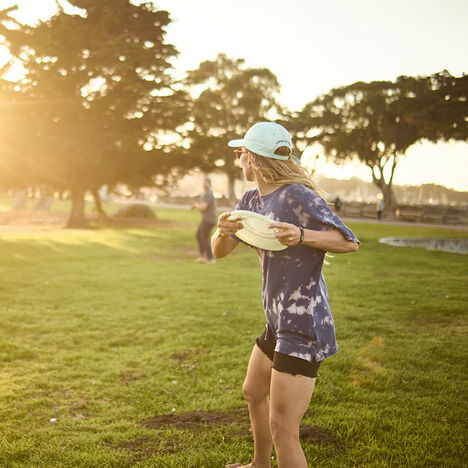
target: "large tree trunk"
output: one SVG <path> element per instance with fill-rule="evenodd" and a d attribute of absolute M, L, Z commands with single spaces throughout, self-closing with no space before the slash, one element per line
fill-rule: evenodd
<path fill-rule="evenodd" d="M 393 192 L 392 184 L 387 184 L 381 179 L 377 179 L 375 178 L 372 182 L 378 187 L 382 194 L 384 203 L 384 212 L 394 212 L 397 206 L 397 202 Z"/>
<path fill-rule="evenodd" d="M 67 225 L 68 228 L 72 228 L 85 229 L 90 227 L 85 215 L 85 202 L 84 198 L 85 194 L 85 190 L 81 188 L 74 188 L 71 193 L 71 200 L 72 204 L 70 213 Z"/>
<path fill-rule="evenodd" d="M 386 212 L 390 211 L 394 212 L 397 206 L 397 203 L 395 197 L 393 193 L 393 190 L 391 185 L 389 186 L 385 184 L 383 184 L 383 188 L 381 188 L 384 204 L 384 213 L 386 210 Z"/>
<path fill-rule="evenodd" d="M 380 190 L 383 196 L 384 206 L 384 212 L 393 212 L 397 207 L 397 201 L 394 195 L 392 185 L 394 172 L 396 164 L 396 157 L 393 162 L 392 168 L 391 175 L 388 182 L 385 181 L 383 169 L 380 165 L 374 165 L 368 164 L 372 172 L 372 176 L 373 182 Z"/>

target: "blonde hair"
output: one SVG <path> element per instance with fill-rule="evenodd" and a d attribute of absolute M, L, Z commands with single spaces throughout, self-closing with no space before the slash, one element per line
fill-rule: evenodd
<path fill-rule="evenodd" d="M 262 178 L 266 183 L 277 184 L 300 184 L 308 187 L 315 191 L 317 194 L 321 195 L 321 191 L 312 179 L 311 176 L 304 167 L 298 164 L 290 158 L 287 160 L 279 160 L 261 156 L 253 152 L 249 151 L 252 156 L 251 159 L 252 165 L 258 172 Z M 274 153 L 283 156 L 288 156 L 290 153 L 290 148 L 282 146 L 278 148 Z"/>

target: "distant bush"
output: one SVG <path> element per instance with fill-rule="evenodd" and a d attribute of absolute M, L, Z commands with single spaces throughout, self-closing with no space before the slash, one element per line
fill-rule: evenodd
<path fill-rule="evenodd" d="M 133 205 L 126 206 L 120 209 L 114 214 L 114 218 L 123 219 L 129 219 L 127 218 L 136 219 L 156 219 L 156 215 L 148 205 L 144 204 L 131 204 Z"/>

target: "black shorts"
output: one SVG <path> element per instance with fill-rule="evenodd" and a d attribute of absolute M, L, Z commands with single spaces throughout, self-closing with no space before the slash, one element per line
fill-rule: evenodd
<path fill-rule="evenodd" d="M 299 358 L 281 353 L 275 351 L 276 341 L 274 340 L 265 340 L 266 329 L 263 332 L 255 341 L 257 345 L 262 351 L 272 362 L 272 366 L 275 370 L 293 375 L 303 375 L 308 377 L 315 378 L 318 376 L 317 372 L 321 362 L 317 362 L 314 357 L 312 362 Z"/>

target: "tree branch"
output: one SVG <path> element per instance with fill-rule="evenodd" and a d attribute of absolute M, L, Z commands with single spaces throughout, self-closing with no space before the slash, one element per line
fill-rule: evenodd
<path fill-rule="evenodd" d="M 393 154 L 393 162 L 391 170 L 391 175 L 389 181 L 387 185 L 390 186 L 392 185 L 393 178 L 394 176 L 395 170 L 397 163 L 397 158 L 396 154 Z"/>
<path fill-rule="evenodd" d="M 377 165 L 373 165 L 368 162 L 365 164 L 371 169 L 373 182 L 376 185 L 380 187 L 381 185 L 381 178 L 378 178 L 375 173 L 375 168 L 379 166 Z"/>

